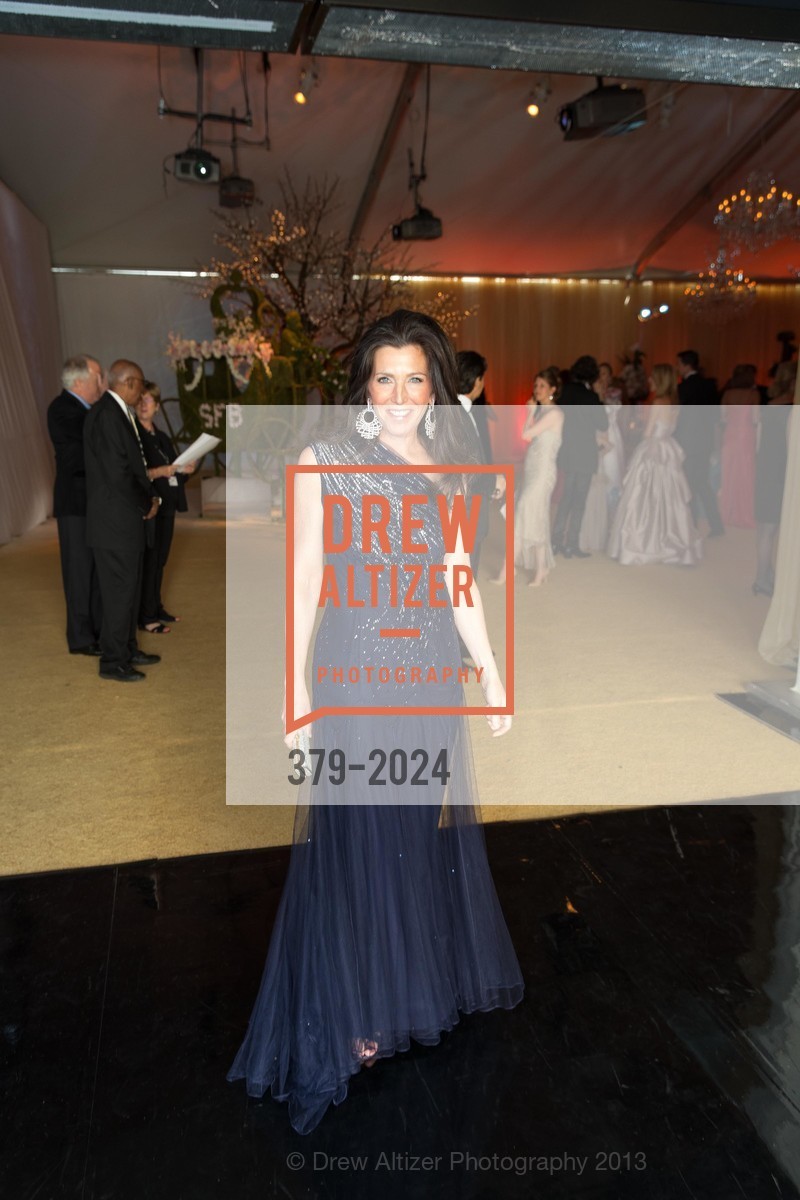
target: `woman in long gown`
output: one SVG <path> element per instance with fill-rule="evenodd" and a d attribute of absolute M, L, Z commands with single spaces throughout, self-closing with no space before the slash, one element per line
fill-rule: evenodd
<path fill-rule="evenodd" d="M 650 382 L 654 394 L 642 440 L 633 452 L 624 480 L 622 494 L 609 537 L 608 554 L 624 565 L 659 563 L 695 565 L 702 557 L 702 542 L 693 521 L 689 505 L 691 494 L 682 465 L 684 452 L 672 436 L 678 417 L 677 393 L 674 370 L 670 364 L 655 364 Z"/>
<path fill-rule="evenodd" d="M 755 385 L 755 369 L 746 363 L 735 368 L 732 378 L 721 399 L 721 409 L 724 428 L 721 450 L 721 484 L 719 498 L 720 515 L 725 526 L 753 528 L 755 524 L 754 511 L 754 495 L 756 435 L 760 397 Z"/>
<path fill-rule="evenodd" d="M 794 400 L 797 371 L 797 364 L 793 362 L 780 363 L 768 391 L 768 402 L 759 411 L 760 427 L 755 478 L 755 505 L 757 561 L 756 578 L 752 589 L 754 594 L 772 596 L 774 588 L 774 555 L 776 536 L 781 520 L 787 464 L 789 417 Z"/>
<path fill-rule="evenodd" d="M 554 565 L 550 528 L 550 507 L 557 476 L 556 462 L 562 439 L 564 415 L 556 402 L 560 387 L 560 375 L 555 367 L 547 367 L 538 373 L 534 382 L 533 400 L 521 436 L 529 444 L 524 463 L 523 487 L 515 505 L 514 553 L 515 565 L 533 573 L 529 586 L 539 586 L 544 582 Z"/>
<path fill-rule="evenodd" d="M 580 533 L 579 544 L 581 550 L 590 553 L 605 550 L 608 541 L 609 527 L 620 498 L 624 464 L 624 443 L 620 424 L 622 408 L 621 389 L 609 385 L 610 377 L 610 365 L 604 362 L 600 367 L 600 375 L 593 388 L 603 404 L 608 420 L 608 428 L 603 437 L 603 444 L 599 447 L 597 471 L 591 482 Z"/>
<path fill-rule="evenodd" d="M 342 436 L 314 442 L 300 453 L 300 465 L 325 469 L 298 474 L 295 492 L 294 712 L 299 715 L 346 705 L 370 707 L 377 715 L 328 714 L 305 726 L 315 749 L 342 751 L 344 765 L 367 764 L 366 770 L 325 771 L 304 781 L 304 803 L 298 810 L 290 865 L 251 1022 L 228 1079 L 246 1079 L 248 1094 L 288 1100 L 291 1124 L 302 1134 L 316 1127 L 329 1105 L 343 1102 L 351 1075 L 411 1043 L 436 1044 L 464 1013 L 518 1004 L 523 992 L 521 974 L 491 878 L 475 790 L 463 689 L 456 670 L 422 686 L 408 683 L 414 669 L 461 667 L 457 631 L 477 666 L 487 708 L 505 709 L 505 693 L 489 643 L 477 586 L 470 584 L 471 605 L 453 602 L 453 580 L 470 568 L 460 534 L 447 552 L 437 506 L 442 495 L 452 507 L 465 483 L 459 474 L 437 473 L 436 464 L 470 462 L 461 433 L 454 354 L 446 336 L 434 320 L 402 310 L 378 322 L 363 338 L 350 369 L 348 428 Z M 398 546 L 404 497 L 415 493 L 414 515 L 424 510 L 414 558 L 422 567 L 421 596 L 444 563 L 447 598 L 440 606 L 408 607 L 393 603 L 388 570 L 366 580 L 364 567 L 380 564 L 391 568 L 393 560 L 373 534 L 364 545 L 363 500 L 389 505 L 389 545 Z M 355 582 L 355 605 L 327 604 L 313 647 L 313 705 L 306 686 L 305 669 L 323 577 L 332 569 L 341 598 L 351 577 Z M 331 672 L 348 653 L 360 672 L 346 692 Z M 501 712 L 486 715 L 494 737 L 509 732 L 511 717 Z M 339 496 L 332 530 L 323 525 L 323 504 Z M 331 532 L 347 549 L 324 558 L 324 547 Z M 337 471 L 338 466 L 388 467 L 387 474 Z M 352 536 L 346 539 L 340 502 L 350 501 Z M 407 628 L 418 636 L 382 637 L 381 630 Z M 408 714 L 379 715 L 386 706 L 408 707 Z M 391 681 L 377 681 L 381 668 Z"/>

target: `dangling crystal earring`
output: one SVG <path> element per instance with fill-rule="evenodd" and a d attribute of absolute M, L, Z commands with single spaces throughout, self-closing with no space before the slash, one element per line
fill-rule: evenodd
<path fill-rule="evenodd" d="M 371 400 L 368 396 L 366 407 L 359 412 L 355 421 L 355 428 L 362 438 L 370 440 L 377 438 L 382 428 L 382 425 L 377 415 L 372 407 Z"/>
<path fill-rule="evenodd" d="M 431 439 L 434 437 L 436 423 L 433 415 L 434 401 L 430 401 L 424 419 L 424 427 L 426 435 Z"/>

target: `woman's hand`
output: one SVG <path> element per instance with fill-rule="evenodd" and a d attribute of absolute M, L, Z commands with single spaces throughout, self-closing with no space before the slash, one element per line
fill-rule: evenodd
<path fill-rule="evenodd" d="M 294 715 L 295 719 L 311 712 L 311 704 L 307 689 L 304 681 L 295 683 L 294 694 Z M 296 748 L 298 729 L 284 735 L 284 744 L 290 749 Z M 286 697 L 284 688 L 284 699 L 281 714 L 281 721 L 285 732 L 286 726 Z M 313 728 L 313 724 L 308 724 L 301 727 L 310 736 Z"/>
<path fill-rule="evenodd" d="M 494 675 L 489 678 L 485 684 L 482 681 L 482 687 L 487 706 L 494 708 L 505 708 L 507 703 L 505 689 L 498 675 Z M 498 714 L 487 715 L 487 721 L 494 737 L 499 737 L 510 731 L 513 720 L 509 714 Z"/>
<path fill-rule="evenodd" d="M 198 462 L 194 461 L 189 463 L 184 464 L 176 469 L 180 473 L 188 475 L 192 474 L 196 469 Z"/>

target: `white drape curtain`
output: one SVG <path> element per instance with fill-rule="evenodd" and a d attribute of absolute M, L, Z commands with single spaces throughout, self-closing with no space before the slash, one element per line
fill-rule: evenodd
<path fill-rule="evenodd" d="M 787 471 L 778 541 L 774 592 L 759 644 L 759 653 L 769 662 L 784 666 L 792 666 L 797 660 L 800 641 L 800 382 L 799 378 L 789 428 Z"/>
<path fill-rule="evenodd" d="M 51 510 L 53 467 L 45 421 L 46 406 L 59 389 L 58 376 L 62 356 L 46 229 L 10 190 L 0 183 L 0 543 L 7 542 L 43 521 Z"/>

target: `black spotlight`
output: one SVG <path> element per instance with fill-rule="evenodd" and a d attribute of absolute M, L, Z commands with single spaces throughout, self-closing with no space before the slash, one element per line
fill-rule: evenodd
<path fill-rule="evenodd" d="M 205 183 L 216 183 L 220 181 L 221 169 L 220 159 L 203 149 L 191 148 L 182 152 L 175 154 L 173 173 L 177 180 Z"/>

